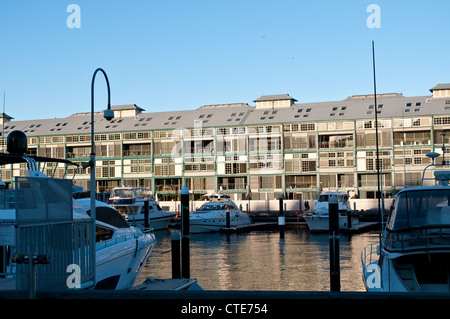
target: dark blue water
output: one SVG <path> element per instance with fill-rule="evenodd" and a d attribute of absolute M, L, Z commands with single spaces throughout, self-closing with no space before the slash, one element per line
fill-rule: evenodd
<path fill-rule="evenodd" d="M 280 239 L 279 231 L 253 231 L 249 233 L 229 234 L 216 233 L 200 234 L 191 234 L 190 239 L 191 267 L 191 278 L 196 278 L 204 290 L 263 290 L 286 291 L 329 291 L 329 234 L 313 234 L 305 227 L 291 230 L 286 230 L 284 239 Z M 341 291 L 365 291 L 362 280 L 361 257 L 361 251 L 367 245 L 378 240 L 378 231 L 372 231 L 367 233 L 348 235 L 339 235 L 340 249 Z M 156 231 L 157 243 L 146 265 L 138 278 L 137 285 L 147 278 L 154 278 L 163 279 L 171 277 L 171 250 L 170 234 L 172 230 Z"/>

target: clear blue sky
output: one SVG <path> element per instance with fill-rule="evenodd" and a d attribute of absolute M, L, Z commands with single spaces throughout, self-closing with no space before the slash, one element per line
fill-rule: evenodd
<path fill-rule="evenodd" d="M 104 68 L 110 80 L 113 104 L 137 104 L 148 112 L 193 109 L 206 104 L 245 102 L 253 105 L 253 100 L 264 94 L 288 93 L 300 102 L 313 102 L 341 100 L 351 95 L 373 93 L 371 41 L 375 41 L 377 72 L 377 92 L 400 92 L 408 96 L 429 95 L 428 89 L 438 83 L 450 83 L 450 22 L 448 17 L 450 1 L 348 0 L 344 1 L 232 0 L 173 0 L 167 1 L 157 0 L 70 0 L 34 1 L 16 0 L 0 2 L 0 106 L 3 106 L 3 92 L 6 92 L 6 112 L 17 120 L 65 117 L 77 112 L 90 112 L 90 89 L 92 74 L 98 66 Z M 372 3 L 379 5 L 381 12 L 381 29 L 369 29 L 365 22 L 370 14 L 365 9 Z M 66 21 L 71 13 L 65 11 L 71 3 L 80 6 L 81 28 L 68 29 Z M 100 73 L 96 79 L 96 112 L 106 107 L 105 83 Z"/>

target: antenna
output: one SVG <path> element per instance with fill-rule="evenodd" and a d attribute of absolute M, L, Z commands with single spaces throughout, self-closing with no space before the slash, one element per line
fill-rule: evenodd
<path fill-rule="evenodd" d="M 5 140 L 4 133 L 5 119 L 3 118 L 2 129 L 2 151 L 5 152 Z M 6 91 L 4 91 L 3 108 L 3 114 L 2 116 L 4 117 L 5 115 L 6 93 Z"/>

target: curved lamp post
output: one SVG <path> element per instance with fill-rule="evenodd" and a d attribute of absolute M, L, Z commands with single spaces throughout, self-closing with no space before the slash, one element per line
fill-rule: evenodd
<path fill-rule="evenodd" d="M 96 75 L 100 71 L 104 76 L 106 81 L 108 94 L 108 103 L 107 108 L 104 112 L 104 118 L 109 121 L 114 118 L 114 113 L 111 109 L 110 98 L 110 89 L 108 77 L 103 69 L 97 68 L 94 73 L 92 78 L 91 87 L 91 151 L 90 158 L 89 162 L 83 164 L 83 168 L 90 167 L 90 207 L 91 217 L 94 221 L 94 235 L 95 233 L 96 209 L 95 204 L 96 185 L 95 172 L 95 153 L 94 130 L 94 84 Z M 95 257 L 94 259 L 94 266 L 95 264 Z"/>

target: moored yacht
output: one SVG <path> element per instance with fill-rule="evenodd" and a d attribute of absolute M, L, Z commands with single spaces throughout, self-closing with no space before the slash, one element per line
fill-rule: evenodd
<path fill-rule="evenodd" d="M 143 266 L 147 260 L 156 241 L 154 234 L 148 232 L 144 232 L 140 229 L 129 225 L 121 214 L 115 209 L 109 205 L 100 201 L 96 201 L 96 278 L 95 289 L 113 289 L 120 290 L 132 287 Z M 82 198 L 74 201 L 74 208 L 81 216 L 85 215 L 90 216 L 90 198 Z"/>
<path fill-rule="evenodd" d="M 345 193 L 339 192 L 326 192 L 319 195 L 319 199 L 314 207 L 313 213 L 303 216 L 306 221 L 308 226 L 311 231 L 328 231 L 329 227 L 329 214 L 328 201 L 331 196 L 335 196 L 338 200 L 339 222 L 339 229 L 349 229 L 349 225 L 351 227 L 355 225 L 359 222 L 358 217 L 352 216 L 350 208 L 349 199 L 349 195 Z"/>
<path fill-rule="evenodd" d="M 176 217 L 177 213 L 175 212 L 165 212 L 152 197 L 151 190 L 147 188 L 135 187 L 117 187 L 112 190 L 109 200 L 109 204 L 115 208 L 123 215 L 124 215 L 130 225 L 142 228 L 144 228 L 146 224 L 145 207 L 147 201 L 148 205 L 148 219 L 147 221 L 151 229 L 158 230 L 167 228 L 172 220 Z"/>
<path fill-rule="evenodd" d="M 394 205 L 384 230 L 381 242 L 376 242 L 365 247 L 361 255 L 363 271 L 363 280 L 367 291 L 404 292 L 450 292 L 450 188 L 448 184 L 450 177 L 450 171 L 435 171 L 434 175 L 439 185 L 405 188 L 396 195 Z"/>
<path fill-rule="evenodd" d="M 205 203 L 195 211 L 190 214 L 190 229 L 192 233 L 214 232 L 219 231 L 227 226 L 232 227 L 250 225 L 251 223 L 250 217 L 239 209 L 233 201 L 226 197 L 222 197 L 220 198 L 215 198 Z M 227 213 L 229 216 L 229 220 L 227 225 Z"/>

